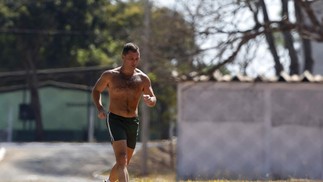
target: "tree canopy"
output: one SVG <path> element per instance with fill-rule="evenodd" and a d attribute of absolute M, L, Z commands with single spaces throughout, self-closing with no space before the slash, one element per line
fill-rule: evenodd
<path fill-rule="evenodd" d="M 37 75 L 37 70 L 43 69 L 100 66 L 113 67 L 119 64 L 122 45 L 127 42 L 136 42 L 141 48 L 144 44 L 149 47 L 149 51 L 142 63 L 149 62 L 149 69 L 147 73 L 151 79 L 159 101 L 155 110 L 151 111 L 153 115 L 152 121 L 160 124 L 164 129 L 160 136 L 166 137 L 168 129 L 164 124 L 175 120 L 176 114 L 176 86 L 175 75 L 188 75 L 193 71 L 211 76 L 216 70 L 227 71 L 225 67 L 233 63 L 243 74 L 247 74 L 251 64 L 267 65 L 267 69 L 256 74 L 264 74 L 271 71 L 278 76 L 283 70 L 292 74 L 300 74 L 305 70 L 312 71 L 314 63 L 311 51 L 310 41 L 323 41 L 322 22 L 314 10 L 316 1 L 302 0 L 280 0 L 275 12 L 277 18 L 273 19 L 272 1 L 258 0 L 240 0 L 218 1 L 209 0 L 191 1 L 180 0 L 176 1 L 180 8 L 174 9 L 152 5 L 150 12 L 149 35 L 145 35 L 147 31 L 144 21 L 144 0 L 131 0 L 127 1 L 117 0 L 27 0 L 17 1 L 0 0 L 0 68 L 1 72 L 28 70 L 26 77 L 22 78 L 28 84 L 33 97 L 32 102 L 33 107 L 40 109 L 37 87 L 39 81 L 43 81 Z M 88 76 L 60 77 L 60 81 L 89 85 L 94 83 Z M 17 84 L 17 80 L 13 82 L 7 81 L 1 81 L 3 86 Z M 301 48 L 304 54 L 303 59 L 297 54 Z M 144 41 L 149 37 L 147 45 Z M 51 79 L 55 77 L 45 77 Z"/>
<path fill-rule="evenodd" d="M 209 64 L 209 68 L 205 71 L 200 71 L 200 74 L 212 75 L 214 71 L 224 66 L 233 65 L 238 66 L 238 72 L 252 76 L 268 76 L 268 72 L 278 76 L 282 72 L 286 72 L 291 75 L 296 74 L 301 74 L 306 70 L 312 73 L 314 67 L 310 41 L 322 42 L 323 38 L 322 21 L 319 9 L 322 5 L 322 2 L 318 0 L 277 0 L 273 1 L 265 0 L 239 0 L 217 1 L 207 0 L 191 1 L 180 0 L 176 2 L 181 5 L 181 11 L 184 12 L 186 18 L 194 27 L 196 38 L 199 42 L 201 48 L 196 54 L 206 53 L 210 56 L 206 60 Z M 247 73 L 248 68 L 253 70 L 254 74 Z M 302 51 L 303 57 L 299 56 Z M 256 62 L 256 66 L 252 67 Z"/>
<path fill-rule="evenodd" d="M 52 0 L 10 1 L 0 0 L 0 44 L 1 48 L 0 53 L 0 71 L 12 71 L 29 70 L 28 75 L 24 78 L 29 87 L 31 93 L 31 104 L 37 114 L 36 121 L 37 132 L 41 135 L 42 125 L 40 112 L 41 108 L 37 88 L 38 82 L 43 81 L 36 73 L 39 69 L 66 68 L 96 66 L 114 67 L 119 64 L 121 49 L 124 43 L 131 41 L 136 43 L 141 47 L 145 35 L 143 27 L 144 10 L 143 1 L 131 1 L 81 0 Z M 165 7 L 153 7 L 151 11 L 151 34 L 149 42 L 149 56 L 150 68 L 148 74 L 151 78 L 158 100 L 157 108 L 153 114 L 152 121 L 164 126 L 164 131 L 159 134 L 154 134 L 158 137 L 166 136 L 168 131 L 167 123 L 174 120 L 176 109 L 176 83 L 172 76 L 173 72 L 189 72 L 195 69 L 194 58 L 189 55 L 197 49 L 194 38 L 194 33 L 191 26 L 180 13 Z M 60 81 L 71 82 L 88 85 L 90 78 L 82 77 L 60 76 Z M 19 82 L 5 81 L 2 85 L 11 85 Z M 57 79 L 54 77 L 42 77 L 46 78 Z"/>

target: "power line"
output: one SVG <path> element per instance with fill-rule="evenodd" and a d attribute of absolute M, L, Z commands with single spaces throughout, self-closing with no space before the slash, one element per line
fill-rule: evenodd
<path fill-rule="evenodd" d="M 38 70 L 37 69 L 36 74 L 40 75 L 53 74 L 71 74 L 83 72 L 93 72 L 105 70 L 111 68 L 104 66 L 93 66 L 91 67 L 76 67 L 60 68 L 44 69 Z M 19 71 L 14 71 L 4 72 L 0 72 L 0 78 L 3 79 L 9 77 L 24 77 L 26 74 L 26 70 L 23 70 Z"/>
<path fill-rule="evenodd" d="M 0 34 L 29 34 L 46 35 L 82 35 L 94 35 L 95 33 L 91 31 L 86 31 L 68 30 L 50 30 L 32 29 L 18 29 L 15 28 L 11 29 L 0 29 Z"/>
<path fill-rule="evenodd" d="M 62 0 L 18 0 L 20 1 L 14 0 L 4 0 L 4 3 L 8 3 L 21 4 L 25 5 L 29 4 L 42 3 L 50 3 L 54 2 L 55 3 L 59 3 L 72 2 L 74 1 L 68 0 L 70 1 Z M 97 3 L 95 0 L 93 3 Z"/>

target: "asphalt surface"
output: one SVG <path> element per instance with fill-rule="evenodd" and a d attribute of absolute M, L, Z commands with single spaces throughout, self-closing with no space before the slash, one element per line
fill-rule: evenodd
<path fill-rule="evenodd" d="M 91 182 L 102 181 L 105 177 L 101 175 L 101 172 L 111 168 L 115 161 L 113 150 L 110 143 L 0 143 L 0 149 L 4 152 L 2 160 L 0 162 L 0 182 L 79 182 Z"/>

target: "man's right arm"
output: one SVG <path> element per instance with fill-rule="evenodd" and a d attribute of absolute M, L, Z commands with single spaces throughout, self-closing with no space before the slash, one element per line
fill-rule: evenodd
<path fill-rule="evenodd" d="M 92 90 L 92 98 L 95 105 L 99 113 L 98 116 L 100 119 L 104 119 L 106 117 L 105 110 L 102 104 L 101 98 L 101 94 L 108 85 L 108 72 L 104 72 L 101 76 L 97 81 L 95 85 Z"/>
<path fill-rule="evenodd" d="M 101 92 L 100 92 L 97 90 L 93 89 L 92 91 L 92 95 L 93 101 L 98 111 L 102 110 L 104 109 L 102 104 L 101 97 Z"/>

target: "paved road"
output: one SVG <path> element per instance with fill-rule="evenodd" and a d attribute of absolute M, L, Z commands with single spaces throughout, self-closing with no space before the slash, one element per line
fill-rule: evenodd
<path fill-rule="evenodd" d="M 0 148 L 4 148 L 6 151 L 4 157 L 0 163 L 0 181 L 3 182 L 69 182 L 91 182 L 102 181 L 103 176 L 95 174 L 100 174 L 101 171 L 111 168 L 115 161 L 113 151 L 111 145 L 108 143 L 0 143 Z"/>

